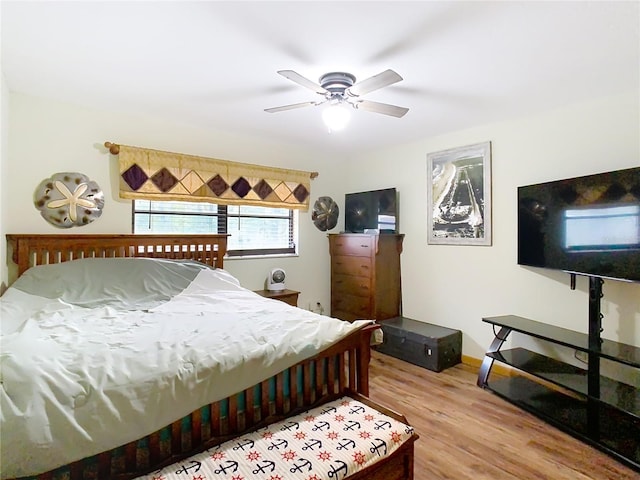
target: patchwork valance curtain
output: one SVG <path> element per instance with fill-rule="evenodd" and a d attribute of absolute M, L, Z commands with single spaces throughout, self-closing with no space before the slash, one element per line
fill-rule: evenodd
<path fill-rule="evenodd" d="M 128 146 L 119 145 L 120 198 L 162 201 L 186 201 L 249 205 L 308 210 L 310 193 L 310 181 L 316 174 L 309 172 L 256 165 Z"/>

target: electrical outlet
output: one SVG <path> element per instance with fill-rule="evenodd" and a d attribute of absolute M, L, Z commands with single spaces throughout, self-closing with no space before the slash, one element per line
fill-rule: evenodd
<path fill-rule="evenodd" d="M 321 315 L 324 314 L 324 308 L 320 302 L 310 302 L 309 307 L 310 311 Z"/>
<path fill-rule="evenodd" d="M 324 312 L 324 308 L 322 308 L 322 304 L 319 302 L 309 302 L 309 306 L 308 310 L 311 312 L 316 313 L 322 315 Z"/>

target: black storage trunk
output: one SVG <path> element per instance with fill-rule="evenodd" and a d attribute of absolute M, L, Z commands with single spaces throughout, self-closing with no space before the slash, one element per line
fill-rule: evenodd
<path fill-rule="evenodd" d="M 462 332 L 460 331 L 418 321 L 404 317 L 395 317 L 395 318 L 379 321 L 383 331 L 383 343 L 375 347 L 378 351 L 437 372 L 441 371 L 461 362 L 462 342 Z"/>

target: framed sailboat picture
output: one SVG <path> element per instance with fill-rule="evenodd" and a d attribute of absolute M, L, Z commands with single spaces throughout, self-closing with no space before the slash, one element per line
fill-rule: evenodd
<path fill-rule="evenodd" d="M 427 154 L 428 244 L 457 245 L 491 245 L 491 142 L 485 142 Z"/>

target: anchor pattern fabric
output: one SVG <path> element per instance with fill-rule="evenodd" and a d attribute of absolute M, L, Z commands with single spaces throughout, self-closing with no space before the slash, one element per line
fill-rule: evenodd
<path fill-rule="evenodd" d="M 341 480 L 367 467 L 388 456 L 412 436 L 413 428 L 349 397 L 344 397 L 296 416 L 225 443 L 138 479 L 153 480 Z"/>

